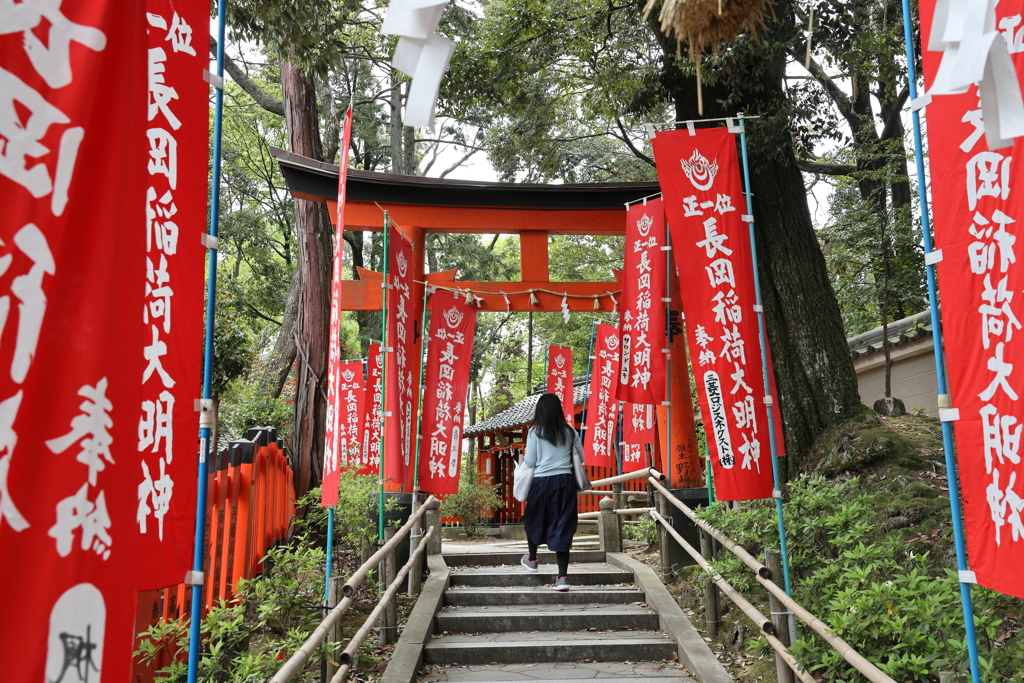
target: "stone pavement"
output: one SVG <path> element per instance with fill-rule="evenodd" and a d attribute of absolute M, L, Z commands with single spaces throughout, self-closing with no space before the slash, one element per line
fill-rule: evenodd
<path fill-rule="evenodd" d="M 626 563 L 605 561 L 605 553 L 588 548 L 574 549 L 569 573 L 570 591 L 557 593 L 552 587 L 556 571 L 553 554 L 540 552 L 541 569 L 533 574 L 518 564 L 521 552 L 513 552 L 508 543 L 478 544 L 444 543 L 444 559 L 450 570 L 450 585 L 444 595 L 444 605 L 435 617 L 435 636 L 423 646 L 423 661 L 429 672 L 416 677 L 420 683 L 481 683 L 492 681 L 572 682 L 595 679 L 624 683 L 644 678 L 658 678 L 664 683 L 719 683 L 725 679 L 715 675 L 702 679 L 679 663 L 692 661 L 689 653 L 681 652 L 678 636 L 663 629 L 664 619 L 651 605 L 646 590 Z"/>

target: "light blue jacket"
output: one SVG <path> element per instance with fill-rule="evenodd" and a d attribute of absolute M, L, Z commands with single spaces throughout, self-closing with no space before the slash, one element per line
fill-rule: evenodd
<path fill-rule="evenodd" d="M 534 473 L 535 477 L 553 476 L 563 474 L 572 474 L 572 449 L 580 442 L 577 432 L 566 428 L 572 434 L 566 438 L 561 446 L 557 446 L 546 440 L 539 437 L 536 433 L 536 428 L 532 427 L 528 433 L 526 443 L 525 464 L 536 468 Z"/>

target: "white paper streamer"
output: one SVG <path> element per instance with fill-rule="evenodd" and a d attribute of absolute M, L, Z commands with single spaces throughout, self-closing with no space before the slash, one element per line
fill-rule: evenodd
<path fill-rule="evenodd" d="M 1018 78 L 1003 35 L 995 27 L 995 6 L 998 0 L 967 0 L 963 3 L 952 0 L 938 0 L 933 19 L 933 27 L 928 43 L 928 50 L 944 52 L 933 86 L 928 93 L 934 95 L 963 94 L 974 84 L 978 84 L 987 145 L 990 150 L 1011 146 L 1014 138 L 1024 136 L 1024 103 Z"/>
<path fill-rule="evenodd" d="M 568 323 L 570 319 L 571 313 L 568 306 L 567 294 L 563 294 L 563 298 L 561 304 L 561 309 L 564 322 Z"/>
<path fill-rule="evenodd" d="M 441 80 L 454 50 L 454 43 L 434 32 L 447 4 L 447 0 L 392 0 L 381 30 L 384 34 L 400 36 L 392 60 L 392 66 L 412 78 L 406 102 L 405 125 L 434 128 L 436 102 Z"/>

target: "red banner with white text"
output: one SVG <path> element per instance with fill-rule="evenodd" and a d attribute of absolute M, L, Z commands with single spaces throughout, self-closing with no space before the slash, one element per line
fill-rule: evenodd
<path fill-rule="evenodd" d="M 552 345 L 549 348 L 549 359 L 547 371 L 547 391 L 558 396 L 562 404 L 563 410 L 567 423 L 574 428 L 574 412 L 573 361 L 571 348 Z"/>
<path fill-rule="evenodd" d="M 359 473 L 366 475 L 378 475 L 382 430 L 383 372 L 383 357 L 380 344 L 370 343 L 368 351 L 366 379 L 366 390 L 364 414 L 364 427 L 361 456 L 355 465 L 360 468 Z"/>
<path fill-rule="evenodd" d="M 334 448 L 325 451 L 323 472 L 322 499 L 321 505 L 326 508 L 337 504 L 341 468 L 358 466 L 362 455 L 362 444 L 364 432 L 366 387 L 363 375 L 363 363 L 359 361 L 351 361 L 337 364 L 336 385 L 336 408 L 333 417 L 336 430 Z M 329 407 L 328 416 L 332 415 Z"/>
<path fill-rule="evenodd" d="M 413 280 L 413 253 L 411 245 L 396 228 L 391 227 L 389 241 L 389 278 L 392 286 L 387 295 L 387 346 L 392 350 L 385 354 L 386 361 L 385 380 L 386 411 L 384 419 L 384 432 L 385 452 L 384 473 L 386 478 L 406 491 L 411 490 L 413 469 L 412 459 L 414 451 L 413 440 L 415 433 L 413 418 L 415 410 L 417 379 L 413 377 L 415 324 L 414 305 L 411 295 Z"/>
<path fill-rule="evenodd" d="M 352 111 L 350 107 L 346 113 L 339 157 L 340 163 L 334 258 L 333 265 L 329 336 L 328 386 L 322 495 L 321 506 L 326 507 L 337 504 L 337 492 L 340 474 L 338 467 L 340 461 L 349 462 L 348 453 L 339 453 L 339 446 L 344 428 L 341 422 L 347 417 L 342 410 L 339 388 L 341 365 L 340 352 L 341 296 L 344 247 L 344 216 L 347 167 L 351 131 Z"/>
<path fill-rule="evenodd" d="M 148 97 L 146 221 L 145 300 L 142 319 L 146 336 L 139 354 L 146 364 L 138 428 L 138 465 L 139 589 L 147 590 L 179 584 L 192 565 L 195 530 L 198 417 L 192 404 L 201 393 L 205 279 L 204 249 L 201 240 L 207 226 L 209 107 L 209 86 L 200 76 L 209 63 L 209 4 L 195 0 L 147 0 L 148 58 Z"/>
<path fill-rule="evenodd" d="M 926 110 L 936 250 L 942 253 L 937 266 L 942 308 L 941 314 L 952 410 L 940 416 L 953 418 L 969 563 L 980 585 L 1017 597 L 1024 597 L 1020 568 L 1024 563 L 1024 469 L 1019 450 L 1024 414 L 1020 399 L 1024 385 L 1024 335 L 1021 331 L 1024 268 L 1016 263 L 1017 224 L 1024 218 L 1024 188 L 1013 185 L 1012 162 L 1024 158 L 1024 138 L 1018 138 L 1013 146 L 990 151 L 977 86 L 962 95 L 934 95 Z M 1024 47 L 1018 27 L 1024 14 L 1023 0 L 1006 0 L 995 6 L 996 24 L 1003 33 L 1020 82 L 1024 73 Z M 927 50 L 923 54 L 925 83 L 931 88 L 941 61 L 952 56 Z M 922 44 L 928 46 L 936 0 L 921 0 Z"/>
<path fill-rule="evenodd" d="M 648 404 L 642 404 L 624 403 L 622 412 L 623 428 L 623 472 L 635 471 L 647 466 L 646 454 L 648 445 L 653 445 L 656 437 L 655 431 L 656 415 L 655 406 Z"/>
<path fill-rule="evenodd" d="M 419 489 L 436 494 L 453 494 L 458 491 L 465 412 L 474 337 L 477 307 L 445 290 L 438 290 L 431 297 L 431 338 L 428 344 L 424 386 L 428 388 L 424 397 L 421 432 L 422 442 L 419 469 Z"/>
<path fill-rule="evenodd" d="M 686 129 L 660 132 L 651 139 L 672 236 L 672 249 L 679 276 L 688 343 L 713 465 L 716 497 L 723 501 L 766 498 L 772 495 L 773 483 L 758 326 L 754 308 L 755 294 L 748 224 L 743 219 L 746 205 L 741 183 L 735 136 L 725 128 L 698 129 L 692 136 Z"/>
<path fill-rule="evenodd" d="M 609 324 L 598 324 L 595 334 L 594 357 L 590 381 L 589 398 L 587 406 L 584 445 L 584 465 L 612 468 L 616 467 L 616 457 L 615 440 L 618 422 L 618 401 L 616 397 L 619 365 L 619 333 L 617 327 Z"/>
<path fill-rule="evenodd" d="M 0 282 L 0 658 L 4 681 L 128 681 L 131 672 L 136 600 L 139 409 L 143 396 L 140 380 L 146 367 L 140 349 L 150 341 L 141 322 L 146 274 L 147 109 L 146 104 L 146 3 L 97 0 L 77 3 L 44 2 L 0 3 Z"/>
<path fill-rule="evenodd" d="M 667 295 L 666 284 L 666 255 L 662 248 L 666 243 L 664 204 L 660 198 L 629 206 L 627 211 L 621 310 L 620 314 L 621 348 L 620 380 L 617 396 L 622 401 L 645 404 L 659 404 L 665 400 L 666 370 L 666 324 L 664 299 Z"/>

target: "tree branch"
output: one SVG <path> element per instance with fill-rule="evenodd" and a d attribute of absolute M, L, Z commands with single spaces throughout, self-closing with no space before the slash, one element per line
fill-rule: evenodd
<path fill-rule="evenodd" d="M 810 61 L 810 68 L 807 69 L 811 76 L 824 87 L 827 93 L 836 105 L 845 118 L 849 119 L 849 116 L 853 115 L 853 107 L 849 98 L 835 83 L 825 72 L 819 64 L 812 58 Z M 803 60 L 799 54 L 800 50 L 794 49 L 790 49 L 789 53 L 792 58 L 802 66 L 806 67 L 804 58 Z"/>
<path fill-rule="evenodd" d="M 225 67 L 232 79 L 248 94 L 252 97 L 255 102 L 268 112 L 284 117 L 284 104 L 265 92 L 262 88 L 248 77 L 244 72 L 226 53 L 224 57 Z M 216 55 L 217 49 L 217 40 L 211 35 L 210 40 L 211 53 Z"/>
<path fill-rule="evenodd" d="M 909 86 L 905 85 L 897 97 L 887 121 L 880 136 L 880 140 L 885 140 L 890 139 L 896 135 L 898 126 L 901 124 L 901 118 L 902 108 L 909 96 Z"/>
<path fill-rule="evenodd" d="M 797 159 L 797 167 L 804 172 L 822 175 L 841 176 L 847 176 L 857 171 L 856 165 L 849 165 L 820 162 L 803 160 Z"/>
<path fill-rule="evenodd" d="M 622 136 L 621 138 L 629 148 L 635 156 L 652 166 L 655 166 L 655 162 L 648 156 L 639 150 L 632 142 L 625 130 L 622 121 L 618 118 L 616 118 L 616 124 L 620 131 Z"/>

